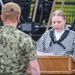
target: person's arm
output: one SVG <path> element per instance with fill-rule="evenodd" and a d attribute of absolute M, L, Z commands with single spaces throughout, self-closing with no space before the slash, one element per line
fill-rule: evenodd
<path fill-rule="evenodd" d="M 37 59 L 32 59 L 34 60 L 30 60 L 29 63 L 30 67 L 31 75 L 40 75 L 40 70 L 39 65 Z"/>
<path fill-rule="evenodd" d="M 74 40 L 72 46 L 73 44 L 72 49 L 72 51 L 70 51 L 74 54 L 72 56 L 75 60 L 75 38 L 72 40 Z"/>
<path fill-rule="evenodd" d="M 48 34 L 47 30 L 46 32 L 42 33 L 44 34 L 39 38 L 40 39 L 36 41 L 36 51 L 43 52 L 45 51 L 45 42 L 47 38 Z"/>

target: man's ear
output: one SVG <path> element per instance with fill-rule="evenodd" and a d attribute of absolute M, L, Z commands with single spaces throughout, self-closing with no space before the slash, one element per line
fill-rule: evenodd
<path fill-rule="evenodd" d="M 18 15 L 18 24 L 20 21 L 20 15 Z"/>
<path fill-rule="evenodd" d="M 3 18 L 1 14 L 0 17 L 3 22 Z"/>

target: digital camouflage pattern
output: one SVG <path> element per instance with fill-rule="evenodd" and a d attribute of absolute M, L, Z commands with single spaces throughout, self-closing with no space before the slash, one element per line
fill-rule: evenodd
<path fill-rule="evenodd" d="M 5 75 L 3 74 L 8 75 L 27 75 L 27 69 L 29 60 L 31 60 L 37 57 L 37 55 L 35 49 L 35 45 L 34 41 L 30 38 L 31 37 L 17 29 L 12 27 L 13 26 L 3 26 L 1 30 L 0 31 L 0 74 L 3 75 L 1 74 Z"/>

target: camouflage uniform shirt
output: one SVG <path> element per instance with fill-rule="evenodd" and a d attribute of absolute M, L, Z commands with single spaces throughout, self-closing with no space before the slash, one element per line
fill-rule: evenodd
<path fill-rule="evenodd" d="M 0 31 L 0 74 L 2 75 L 6 74 L 4 75 L 27 75 L 27 69 L 29 60 L 31 60 L 37 57 L 37 55 L 35 49 L 35 45 L 34 41 L 30 38 L 31 37 L 17 29 L 12 27 L 13 26 L 3 26 Z"/>

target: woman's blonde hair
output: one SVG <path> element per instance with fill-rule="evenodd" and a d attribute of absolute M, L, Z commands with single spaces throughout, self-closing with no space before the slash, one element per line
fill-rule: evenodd
<path fill-rule="evenodd" d="M 51 16 L 51 18 L 54 16 L 62 16 L 64 20 L 65 18 L 66 20 L 66 17 L 63 11 L 61 10 L 57 10 L 53 12 Z"/>

